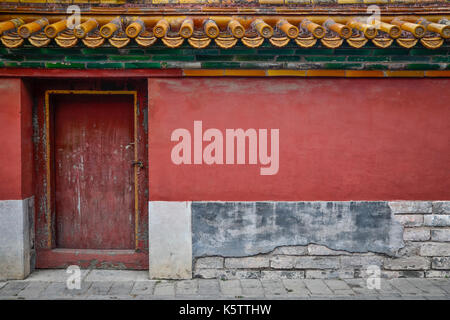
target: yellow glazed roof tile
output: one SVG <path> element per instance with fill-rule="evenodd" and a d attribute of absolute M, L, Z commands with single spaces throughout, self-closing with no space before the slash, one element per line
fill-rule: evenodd
<path fill-rule="evenodd" d="M 154 16 L 150 15 L 132 16 L 125 15 L 113 16 L 91 16 L 81 17 L 80 24 L 74 26 L 73 19 L 59 15 L 0 15 L 0 40 L 5 47 L 17 47 L 27 42 L 37 47 L 46 46 L 54 42 L 61 47 L 71 47 L 81 42 L 88 47 L 96 47 L 107 44 L 121 48 L 134 43 L 144 47 L 151 46 L 159 39 L 170 48 L 178 47 L 186 40 L 193 48 L 204 48 L 214 43 L 222 48 L 231 48 L 241 41 L 244 45 L 254 48 L 268 43 L 275 47 L 284 47 L 290 42 L 301 46 L 313 46 L 318 42 L 330 48 L 337 48 L 346 42 L 352 47 L 358 48 L 370 41 L 380 48 L 387 48 L 394 43 L 409 48 L 419 43 L 429 49 L 436 49 L 450 38 L 450 16 L 425 16 L 383 17 L 382 21 L 376 20 L 369 20 L 365 17 L 332 15 L 319 17 L 272 15 L 247 15 L 235 16 L 231 15 L 215 16 L 206 15 L 198 16 Z"/>

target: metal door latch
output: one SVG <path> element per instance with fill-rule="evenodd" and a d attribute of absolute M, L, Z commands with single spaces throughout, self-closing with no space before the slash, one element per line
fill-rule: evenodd
<path fill-rule="evenodd" d="M 133 166 L 138 166 L 140 168 L 144 168 L 144 163 L 141 161 L 132 161 Z"/>

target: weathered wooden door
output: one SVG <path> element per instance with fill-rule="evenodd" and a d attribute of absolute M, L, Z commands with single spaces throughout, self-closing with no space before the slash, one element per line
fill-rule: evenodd
<path fill-rule="evenodd" d="M 145 180 L 146 161 L 142 159 L 145 147 L 145 135 L 142 129 L 142 110 L 140 110 L 136 92 L 67 91 L 46 91 L 47 169 L 47 176 L 45 180 L 49 182 L 46 195 L 48 232 L 47 243 L 37 253 L 37 268 L 60 267 L 75 264 L 85 267 L 144 269 L 148 266 L 146 247 L 146 222 L 141 220 L 146 206 L 145 188 L 142 184 Z"/>
<path fill-rule="evenodd" d="M 59 95 L 53 99 L 54 121 L 55 208 L 56 218 L 56 248 L 94 249 L 134 249 L 134 219 L 135 213 L 134 200 L 134 120 L 133 95 L 74 95 Z"/>

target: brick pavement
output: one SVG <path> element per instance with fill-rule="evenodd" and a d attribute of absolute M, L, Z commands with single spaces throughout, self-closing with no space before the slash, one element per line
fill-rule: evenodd
<path fill-rule="evenodd" d="M 230 280 L 201 279 L 185 280 L 148 280 L 148 273 L 144 271 L 127 271 L 97 270 L 83 271 L 80 291 L 76 289 L 68 290 L 65 281 L 69 275 L 63 270 L 41 270 L 35 272 L 26 279 L 0 282 L 0 300 L 11 299 L 137 299 L 274 299 L 394 299 L 441 299 L 450 300 L 450 279 L 443 278 L 437 279 L 414 278 L 382 279 L 380 289 L 368 289 L 365 279 L 335 279 L 331 280 L 313 279 L 292 279 L 266 280 L 252 279 Z"/>

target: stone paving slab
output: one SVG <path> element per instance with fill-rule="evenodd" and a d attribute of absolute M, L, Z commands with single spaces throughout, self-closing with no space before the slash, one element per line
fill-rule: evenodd
<path fill-rule="evenodd" d="M 1 289 L 0 290 L 0 296 L 16 296 L 29 285 L 29 282 L 19 281 L 10 281 Z"/>
<path fill-rule="evenodd" d="M 276 299 L 278 295 L 279 296 L 283 296 L 287 294 L 287 291 L 282 282 L 278 280 L 261 280 L 261 281 L 264 291 L 266 297 L 270 297 Z"/>
<path fill-rule="evenodd" d="M 444 290 L 447 294 L 450 294 L 450 281 L 444 282 L 437 279 L 434 279 L 430 282 L 432 283 Z"/>
<path fill-rule="evenodd" d="M 198 282 L 198 294 L 204 296 L 212 298 L 221 295 L 220 291 L 219 280 L 215 279 L 205 279 Z"/>
<path fill-rule="evenodd" d="M 47 288 L 50 284 L 50 282 L 34 281 L 29 283 L 26 287 L 17 294 L 18 297 L 23 297 L 27 299 L 37 299 Z"/>
<path fill-rule="evenodd" d="M 198 294 L 198 282 L 195 278 L 194 280 L 182 280 L 177 282 L 176 285 L 176 295 L 179 296 L 190 296 Z"/>
<path fill-rule="evenodd" d="M 243 296 L 246 297 L 260 297 L 264 296 L 264 291 L 260 280 L 254 279 L 242 279 L 241 281 L 240 279 L 242 289 L 243 291 Z"/>
<path fill-rule="evenodd" d="M 114 282 L 110 281 L 102 281 L 104 282 L 96 281 L 98 282 L 93 282 L 86 294 L 87 296 L 94 295 L 103 296 L 108 294 Z"/>
<path fill-rule="evenodd" d="M 81 284 L 81 288 L 79 289 L 69 289 L 66 287 L 63 292 L 64 297 L 65 296 L 77 298 L 77 297 L 81 297 L 86 296 L 88 291 L 92 285 L 94 283 L 90 282 L 84 281 Z"/>
<path fill-rule="evenodd" d="M 308 297 L 310 294 L 309 290 L 307 289 L 305 284 L 303 280 L 299 279 L 284 279 L 280 282 L 282 282 L 288 293 L 287 294 L 288 296 L 299 297 Z"/>
<path fill-rule="evenodd" d="M 87 281 L 116 281 L 114 282 L 123 281 L 145 281 L 149 280 L 149 275 L 148 271 L 144 271 L 122 270 L 91 270 L 87 275 L 85 279 Z"/>
<path fill-rule="evenodd" d="M 135 283 L 131 292 L 132 295 L 152 295 L 154 292 L 156 281 L 154 280 L 147 280 L 145 281 L 140 281 Z"/>
<path fill-rule="evenodd" d="M 331 289 L 334 290 L 347 290 L 351 291 L 351 289 L 348 284 L 345 281 L 341 280 L 333 279 L 331 280 L 324 280 L 326 285 Z"/>
<path fill-rule="evenodd" d="M 26 281 L 37 281 L 44 282 L 42 281 L 57 282 L 65 282 L 70 275 L 70 274 L 66 272 L 66 269 L 42 269 L 29 275 L 26 279 Z M 83 279 L 92 271 L 86 269 L 81 269 L 81 278 Z"/>
<path fill-rule="evenodd" d="M 220 281 L 220 285 L 222 294 L 230 298 L 242 296 L 242 289 L 240 280 L 229 280 L 225 281 Z"/>
<path fill-rule="evenodd" d="M 102 299 L 109 300 L 148 300 L 173 299 L 177 300 L 228 299 L 244 300 L 263 299 L 303 300 L 307 299 L 314 300 L 406 300 L 416 299 L 425 300 L 450 300 L 450 279 L 405 278 L 395 279 L 381 279 L 379 289 L 368 289 L 366 279 L 334 279 L 330 280 L 316 279 L 252 279 L 230 280 L 206 279 L 178 280 L 148 280 L 148 272 L 134 271 L 106 270 L 84 270 L 82 274 L 81 289 L 69 290 L 66 285 L 66 280 L 69 275 L 63 270 L 42 270 L 33 273 L 30 277 L 24 280 L 5 281 L 0 283 L 0 300 L 42 299 L 57 300 L 73 299 L 94 300 Z"/>
<path fill-rule="evenodd" d="M 392 279 L 391 283 L 400 293 L 410 295 L 423 295 L 424 292 L 417 287 L 415 286 L 405 278 L 401 278 L 397 279 Z"/>
<path fill-rule="evenodd" d="M 362 297 L 364 296 L 368 297 L 373 296 L 378 296 L 380 293 L 375 289 L 369 289 L 367 285 L 366 280 L 362 279 L 344 279 L 345 282 L 358 297 Z"/>
<path fill-rule="evenodd" d="M 108 293 L 108 295 L 113 295 L 111 296 L 118 295 L 130 295 L 135 283 L 134 281 L 119 281 L 117 282 L 113 282 L 113 283 Z"/>
<path fill-rule="evenodd" d="M 154 294 L 156 296 L 166 296 L 170 297 L 175 295 L 175 281 L 171 282 L 172 281 L 157 281 L 155 285 Z"/>
<path fill-rule="evenodd" d="M 422 291 L 424 295 L 437 296 L 441 295 L 445 295 L 447 292 L 427 279 L 423 279 L 417 278 L 419 279 L 414 279 L 410 278 L 412 279 L 407 279 L 409 283 L 410 283 Z"/>
<path fill-rule="evenodd" d="M 306 285 L 306 286 L 313 296 L 314 295 L 332 295 L 333 293 L 330 288 L 326 285 L 325 281 L 320 279 L 305 279 L 304 281 Z"/>
<path fill-rule="evenodd" d="M 57 296 L 61 297 L 63 296 L 66 289 L 67 288 L 65 282 L 51 282 L 47 287 L 42 293 L 42 296 Z"/>

